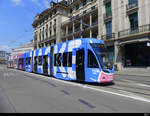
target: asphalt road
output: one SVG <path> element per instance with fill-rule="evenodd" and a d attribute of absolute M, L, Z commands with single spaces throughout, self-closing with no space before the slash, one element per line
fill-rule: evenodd
<path fill-rule="evenodd" d="M 115 75 L 116 79 L 119 80 L 123 80 L 123 79 L 136 82 L 139 83 L 146 84 L 150 85 L 150 75 L 149 77 L 147 76 L 142 76 L 144 77 L 140 76 L 138 76 L 134 75 L 136 76 L 130 75 L 131 76 L 127 75 L 129 76 L 123 75 Z"/>
<path fill-rule="evenodd" d="M 0 113 L 73 113 L 71 112 L 80 113 L 109 113 L 141 113 L 150 112 L 150 100 L 147 94 L 144 96 L 140 94 L 133 94 L 123 91 L 119 91 L 113 87 L 119 87 L 120 83 L 125 84 L 122 82 L 116 81 L 116 84 L 112 85 L 95 85 L 83 84 L 72 82 L 68 82 L 51 78 L 52 77 L 44 77 L 44 76 L 11 69 L 8 69 L 4 66 L 0 66 Z"/>

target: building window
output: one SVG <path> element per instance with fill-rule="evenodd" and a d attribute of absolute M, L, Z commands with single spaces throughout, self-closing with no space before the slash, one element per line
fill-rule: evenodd
<path fill-rule="evenodd" d="M 52 35 L 52 22 L 50 22 L 49 33 L 50 31 L 50 38 Z"/>
<path fill-rule="evenodd" d="M 111 35 L 112 33 L 112 21 L 108 21 L 110 22 L 106 22 L 106 33 L 107 35 Z"/>
<path fill-rule="evenodd" d="M 54 21 L 54 25 L 56 25 L 56 18 Z"/>
<path fill-rule="evenodd" d="M 73 11 L 72 8 L 71 10 L 70 8 L 70 15 Z"/>
<path fill-rule="evenodd" d="M 105 5 L 106 13 L 106 14 L 110 14 L 111 12 L 111 2 L 110 2 Z"/>
<path fill-rule="evenodd" d="M 91 10 L 95 10 L 96 8 L 97 7 L 93 6 L 92 5 Z"/>
<path fill-rule="evenodd" d="M 50 38 L 52 35 L 52 31 L 50 29 Z"/>
<path fill-rule="evenodd" d="M 42 38 L 44 39 L 44 28 L 43 26 Z"/>
<path fill-rule="evenodd" d="M 87 4 L 87 0 L 84 0 L 83 2 L 83 6 L 85 6 Z"/>
<path fill-rule="evenodd" d="M 129 5 L 136 4 L 139 2 L 136 0 L 129 0 Z"/>
<path fill-rule="evenodd" d="M 37 32 L 35 32 L 34 37 L 34 41 L 37 41 Z"/>
<path fill-rule="evenodd" d="M 41 30 L 40 28 L 39 39 L 41 42 Z"/>
<path fill-rule="evenodd" d="M 46 39 L 48 36 L 48 25 L 46 25 Z"/>
<path fill-rule="evenodd" d="M 54 36 L 56 36 L 56 18 L 54 21 L 54 27 L 53 25 L 54 32 Z"/>
<path fill-rule="evenodd" d="M 83 14 L 86 14 L 87 11 L 85 11 L 87 10 L 83 11 Z"/>
<path fill-rule="evenodd" d="M 79 5 L 76 5 L 76 10 L 78 10 L 79 9 Z"/>
<path fill-rule="evenodd" d="M 134 13 L 130 15 L 129 14 L 129 19 L 130 23 L 131 33 L 137 32 L 138 30 L 138 13 L 136 13 L 138 12 Z"/>

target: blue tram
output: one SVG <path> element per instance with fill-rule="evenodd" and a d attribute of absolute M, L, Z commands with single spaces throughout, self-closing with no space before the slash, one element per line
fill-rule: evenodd
<path fill-rule="evenodd" d="M 85 39 L 80 38 L 82 39 L 77 39 L 62 43 L 54 45 L 55 46 L 43 48 L 26 53 L 24 58 L 26 63 L 25 64 L 25 71 L 30 72 L 52 76 L 55 78 L 60 79 L 71 81 L 79 81 L 95 83 L 99 83 L 112 82 L 114 79 L 114 69 L 113 64 L 110 60 L 108 56 L 108 52 L 104 46 L 104 42 L 101 40 L 96 39 L 92 38 L 83 38 Z"/>
<path fill-rule="evenodd" d="M 53 57 L 54 55 L 53 66 L 53 76 L 59 79 L 69 80 L 73 80 L 89 82 L 96 82 L 100 83 L 113 81 L 114 77 L 114 70 L 113 65 L 110 61 L 106 50 L 104 46 L 104 42 L 100 40 L 94 39 L 90 39 L 86 38 L 88 39 L 78 39 L 54 45 L 54 50 Z"/>
<path fill-rule="evenodd" d="M 25 71 L 28 72 L 33 72 L 33 51 L 31 51 L 26 53 L 25 54 L 25 58 L 24 56 L 25 60 Z"/>
<path fill-rule="evenodd" d="M 33 51 L 33 72 L 35 73 L 47 75 L 50 75 L 50 45 L 49 47 L 43 48 L 36 50 Z"/>

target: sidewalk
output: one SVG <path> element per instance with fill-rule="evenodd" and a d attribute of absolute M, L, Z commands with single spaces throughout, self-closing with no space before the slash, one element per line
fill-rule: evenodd
<path fill-rule="evenodd" d="M 150 68 L 149 70 L 145 69 L 147 70 L 141 70 L 139 69 L 135 70 L 131 70 L 127 69 L 129 70 L 117 71 L 115 71 L 115 75 L 121 75 L 132 76 L 136 76 L 149 77 L 150 79 Z"/>

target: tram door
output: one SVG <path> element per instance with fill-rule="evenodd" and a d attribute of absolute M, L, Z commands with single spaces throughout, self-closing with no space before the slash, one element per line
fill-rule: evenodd
<path fill-rule="evenodd" d="M 21 59 L 22 69 L 23 71 L 24 69 L 24 59 Z"/>
<path fill-rule="evenodd" d="M 52 45 L 50 52 L 50 76 L 53 76 L 53 55 L 54 47 Z"/>
<path fill-rule="evenodd" d="M 48 75 L 48 56 L 46 54 L 43 58 L 43 73 L 46 75 Z"/>
<path fill-rule="evenodd" d="M 84 61 L 85 57 L 85 51 L 84 50 L 80 50 L 76 52 L 76 76 L 78 81 L 84 81 L 85 79 L 85 59 Z"/>
<path fill-rule="evenodd" d="M 37 73 L 37 61 L 38 63 L 37 58 L 39 57 L 35 57 L 34 60 L 34 72 Z"/>
<path fill-rule="evenodd" d="M 18 64 L 18 68 L 20 71 L 21 60 L 20 58 Z"/>

